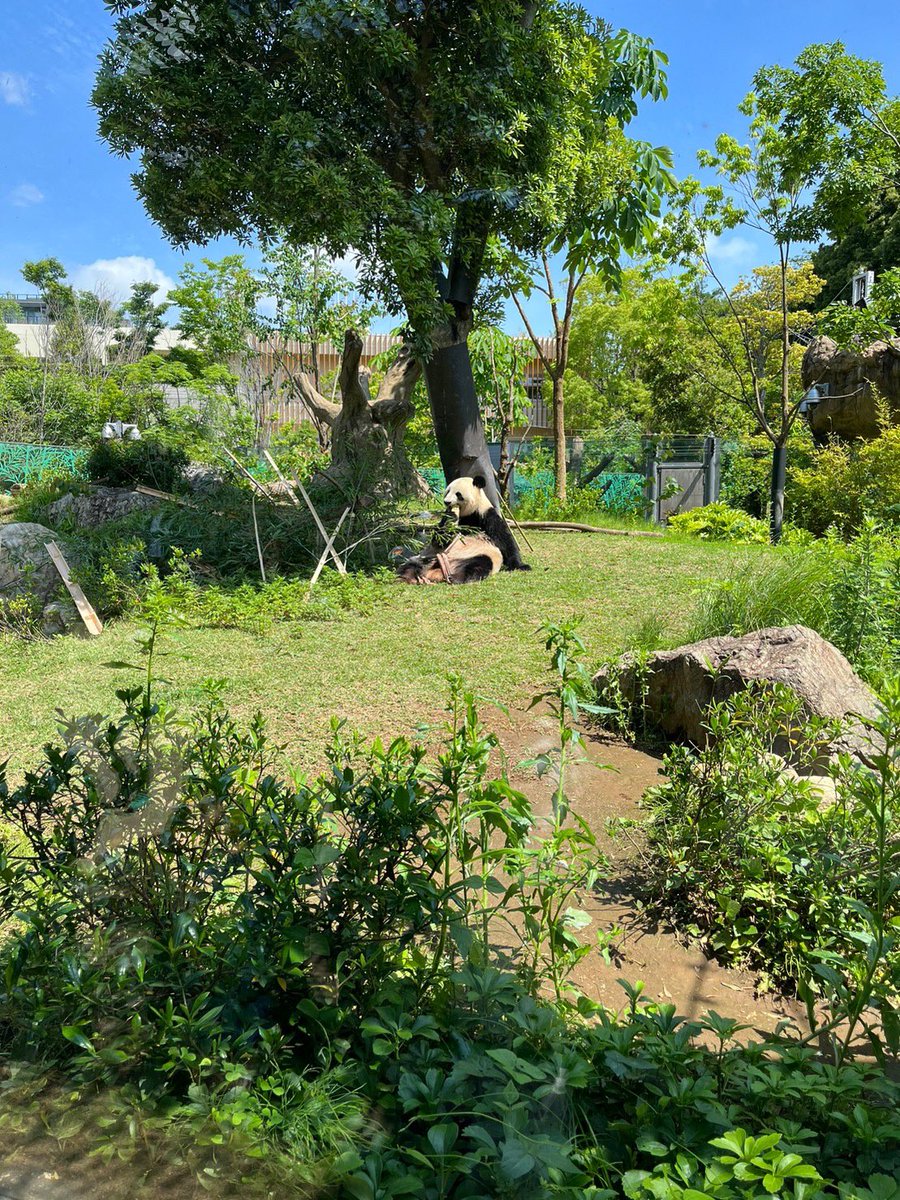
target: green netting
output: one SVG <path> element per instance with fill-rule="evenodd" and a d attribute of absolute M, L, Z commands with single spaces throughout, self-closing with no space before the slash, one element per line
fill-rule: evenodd
<path fill-rule="evenodd" d="M 50 472 L 85 478 L 84 468 L 87 452 L 78 448 L 0 442 L 0 481 L 9 484 L 25 484 L 31 479 Z"/>
<path fill-rule="evenodd" d="M 645 500 L 645 478 L 641 473 L 602 473 L 587 485 L 587 490 L 597 491 L 597 506 L 618 513 L 632 513 L 642 510 Z M 551 470 L 538 470 L 526 476 L 518 471 L 514 477 L 514 495 L 516 503 L 536 493 L 545 493 L 549 497 L 553 493 L 555 477 Z M 424 468 L 420 472 L 434 494 L 441 497 L 446 486 L 444 473 L 439 468 Z"/>

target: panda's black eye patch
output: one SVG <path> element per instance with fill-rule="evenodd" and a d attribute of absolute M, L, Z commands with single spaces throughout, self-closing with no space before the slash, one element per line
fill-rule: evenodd
<path fill-rule="evenodd" d="M 462 500 L 463 498 L 462 494 L 457 492 L 456 497 L 458 500 Z"/>

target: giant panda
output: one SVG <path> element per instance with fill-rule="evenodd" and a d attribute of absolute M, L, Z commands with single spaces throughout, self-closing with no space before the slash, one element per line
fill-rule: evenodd
<path fill-rule="evenodd" d="M 487 480 L 481 475 L 458 477 L 448 484 L 444 495 L 445 515 L 441 524 L 453 517 L 460 525 L 476 528 L 500 549 L 502 556 L 503 568 L 507 570 L 530 570 L 530 566 L 523 562 L 517 545 L 506 523 L 498 510 L 493 505 L 484 489 Z"/>

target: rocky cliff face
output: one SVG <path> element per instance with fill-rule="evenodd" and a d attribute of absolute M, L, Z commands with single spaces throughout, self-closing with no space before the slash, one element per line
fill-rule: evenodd
<path fill-rule="evenodd" d="M 858 352 L 842 351 L 829 337 L 818 337 L 811 342 L 804 355 L 802 366 L 802 381 L 805 388 L 824 383 L 829 385 L 829 396 L 820 401 L 810 413 L 810 422 L 813 434 L 824 439 L 836 435 L 843 439 L 874 438 L 879 434 L 879 396 L 886 404 L 891 423 L 900 423 L 900 338 L 876 342 Z"/>

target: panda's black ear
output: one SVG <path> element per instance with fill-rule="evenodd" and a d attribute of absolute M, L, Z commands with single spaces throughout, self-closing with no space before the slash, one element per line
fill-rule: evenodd
<path fill-rule="evenodd" d="M 479 474 L 472 477 L 474 486 L 480 489 L 484 489 L 486 485 L 486 480 L 484 476 Z"/>

